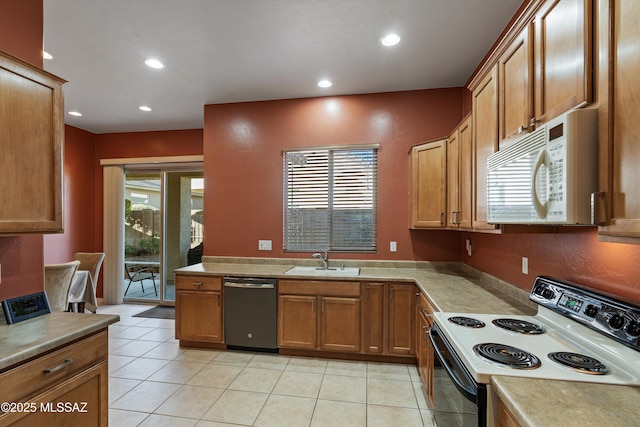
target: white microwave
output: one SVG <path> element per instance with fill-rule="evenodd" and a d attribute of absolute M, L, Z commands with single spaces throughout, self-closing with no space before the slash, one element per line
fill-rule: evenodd
<path fill-rule="evenodd" d="M 598 180 L 598 166 L 597 109 L 578 109 L 564 113 L 490 156 L 487 161 L 488 175 L 487 189 L 488 203 L 488 222 L 495 224 L 544 224 L 593 225 L 591 199 L 592 193 L 597 192 Z"/>

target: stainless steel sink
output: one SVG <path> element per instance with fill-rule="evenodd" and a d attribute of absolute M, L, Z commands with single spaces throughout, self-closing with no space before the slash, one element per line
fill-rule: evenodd
<path fill-rule="evenodd" d="M 360 268 L 354 267 L 335 268 L 333 267 L 326 269 L 320 267 L 300 266 L 295 266 L 285 272 L 285 275 L 315 276 L 322 277 L 353 277 L 358 276 L 360 272 Z"/>

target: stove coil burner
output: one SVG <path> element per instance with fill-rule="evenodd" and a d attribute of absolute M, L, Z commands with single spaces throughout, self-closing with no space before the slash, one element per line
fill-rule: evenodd
<path fill-rule="evenodd" d="M 469 317 L 459 316 L 448 317 L 449 322 L 462 326 L 474 328 L 482 328 L 486 325 L 483 321 Z"/>
<path fill-rule="evenodd" d="M 532 354 L 517 348 L 502 344 L 492 343 L 482 343 L 474 346 L 473 348 L 476 354 L 489 361 L 500 366 L 518 369 L 537 369 L 541 364 L 540 360 L 536 356 Z"/>
<path fill-rule="evenodd" d="M 598 360 L 586 355 L 568 352 L 555 352 L 547 354 L 549 359 L 563 366 L 582 373 L 597 375 L 603 375 L 609 372 L 605 365 L 604 365 Z"/>
<path fill-rule="evenodd" d="M 523 320 L 504 318 L 492 320 L 493 324 L 497 326 L 511 331 L 520 333 L 525 334 L 535 335 L 544 333 L 545 331 L 543 328 L 533 323 Z"/>

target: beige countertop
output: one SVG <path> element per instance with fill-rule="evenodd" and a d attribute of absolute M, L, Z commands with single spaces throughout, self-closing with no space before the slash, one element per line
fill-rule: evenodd
<path fill-rule="evenodd" d="M 447 312 L 490 313 L 503 314 L 520 314 L 531 315 L 536 313 L 536 305 L 528 301 L 528 292 L 471 270 L 463 271 L 459 263 L 399 262 L 351 261 L 335 261 L 337 265 L 356 266 L 360 267 L 360 275 L 355 277 L 342 277 L 338 276 L 326 277 L 288 275 L 284 273 L 293 266 L 293 260 L 245 258 L 203 257 L 203 263 L 174 270 L 176 273 L 198 275 L 228 275 L 250 277 L 274 277 L 280 279 L 289 279 L 359 281 L 394 281 L 415 283 L 428 297 L 436 310 Z M 295 265 L 316 265 L 303 261 L 295 260 Z"/>
<path fill-rule="evenodd" d="M 0 326 L 0 371 L 21 363 L 25 361 L 98 331 L 119 320 L 119 316 L 115 315 L 87 314 L 60 312 L 55 312 L 10 325 L 4 324 Z"/>
<path fill-rule="evenodd" d="M 514 377 L 494 376 L 491 381 L 496 392 L 505 405 L 522 427 L 553 427 L 557 426 L 570 427 L 627 427 L 640 425 L 640 387 L 611 385 Z"/>

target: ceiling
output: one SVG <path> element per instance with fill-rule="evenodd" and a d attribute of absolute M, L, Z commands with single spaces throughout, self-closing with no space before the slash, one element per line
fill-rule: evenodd
<path fill-rule="evenodd" d="M 96 133 L 202 128 L 205 104 L 369 93 L 463 86 L 520 5 L 523 0 L 44 0 L 44 47 L 54 58 L 45 61 L 45 69 L 65 79 L 65 123 Z M 383 47 L 378 40 L 389 32 L 400 34 L 401 42 L 393 47 Z M 160 59 L 166 68 L 153 70 L 143 62 L 150 57 Z M 331 79 L 334 85 L 323 90 L 316 83 L 323 78 Z M 73 110 L 83 113 L 82 117 L 73 117 L 67 113 Z M 151 106 L 152 112 L 139 111 L 141 105 Z"/>

